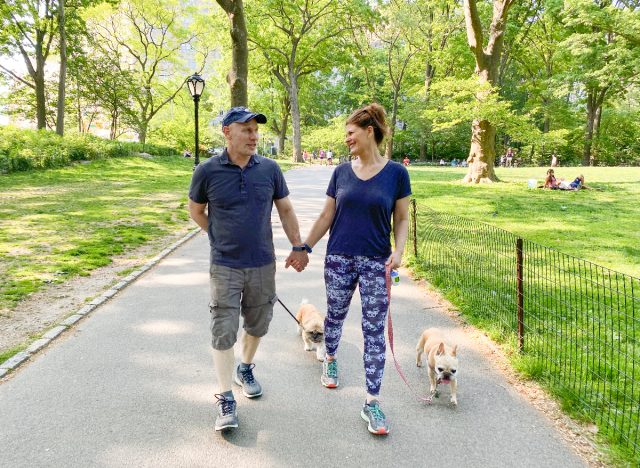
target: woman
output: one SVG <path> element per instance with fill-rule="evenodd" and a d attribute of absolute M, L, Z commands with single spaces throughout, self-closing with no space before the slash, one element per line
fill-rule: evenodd
<path fill-rule="evenodd" d="M 362 327 L 364 338 L 364 363 L 367 393 L 361 415 L 368 423 L 368 430 L 375 434 L 388 434 L 389 427 L 378 400 L 386 358 L 385 323 L 389 304 L 386 287 L 386 271 L 400 266 L 408 232 L 408 208 L 411 191 L 408 171 L 400 164 L 386 159 L 380 154 L 379 147 L 389 130 L 385 120 L 385 110 L 378 104 L 371 104 L 353 112 L 346 122 L 346 143 L 354 160 L 336 167 L 328 187 L 326 202 L 306 241 L 312 247 L 330 230 L 325 262 L 325 279 L 327 298 L 327 316 L 325 320 L 325 335 L 326 351 L 321 382 L 326 388 L 335 388 L 339 385 L 336 355 L 343 326 L 356 285 L 358 284 L 362 302 Z M 392 216 L 395 249 L 391 249 L 390 237 L 392 226 Z"/>
<path fill-rule="evenodd" d="M 543 188 L 556 189 L 560 186 L 559 185 L 554 174 L 554 170 L 552 169 L 548 169 L 546 177 L 544 183 Z"/>

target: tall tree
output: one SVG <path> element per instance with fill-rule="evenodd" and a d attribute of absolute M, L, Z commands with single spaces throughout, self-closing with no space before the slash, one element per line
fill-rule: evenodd
<path fill-rule="evenodd" d="M 67 63 L 67 41 L 66 32 L 65 9 L 65 4 L 64 0 L 60 0 L 58 6 L 58 19 L 59 41 L 59 48 L 60 60 L 58 84 L 57 114 L 56 121 L 56 133 L 62 136 L 64 132 L 65 95 Z"/>
<path fill-rule="evenodd" d="M 445 54 L 445 50 L 451 49 L 451 40 L 464 26 L 464 17 L 457 9 L 453 0 L 443 1 L 423 0 L 416 3 L 421 20 L 418 24 L 418 29 L 425 43 L 424 72 L 424 94 L 421 100 L 419 95 L 415 101 L 425 109 L 429 104 L 431 86 L 436 78 L 436 72 L 444 78 L 452 74 L 455 67 L 451 64 L 457 54 L 453 53 Z M 418 126 L 419 140 L 419 149 L 420 159 L 426 159 L 426 146 L 428 139 L 431 144 L 431 158 L 433 159 L 435 151 L 435 140 L 432 134 L 431 122 L 426 119 L 421 119 L 414 126 Z M 413 111 L 412 116 L 417 114 Z"/>
<path fill-rule="evenodd" d="M 34 90 L 36 99 L 36 109 L 37 129 L 43 129 L 47 127 L 46 117 L 47 105 L 45 90 L 45 67 L 47 59 L 52 51 L 53 41 L 57 33 L 57 17 L 55 9 L 56 5 L 54 0 L 3 0 L 0 4 L 0 53 L 4 55 L 20 55 L 25 63 L 28 75 L 23 76 L 16 70 L 0 65 L 0 71 L 6 75 Z"/>
<path fill-rule="evenodd" d="M 398 107 L 402 89 L 409 66 L 424 46 L 424 40 L 415 41 L 415 32 L 421 20 L 418 14 L 420 11 L 417 4 L 413 2 L 394 1 L 389 3 L 382 8 L 383 21 L 376 30 L 376 37 L 384 46 L 386 54 L 387 75 L 391 84 L 390 133 L 386 142 L 385 157 L 391 159 L 393 151 L 393 143 L 398 115 Z"/>
<path fill-rule="evenodd" d="M 640 49 L 629 26 L 629 19 L 635 17 L 636 32 L 638 28 L 638 10 L 637 2 L 612 2 L 612 0 L 570 0 L 566 2 L 565 23 L 570 29 L 572 35 L 564 42 L 575 59 L 574 68 L 578 81 L 584 86 L 586 105 L 586 119 L 582 160 L 582 165 L 593 165 L 596 159 L 593 148 L 599 132 L 603 109 L 606 100 L 626 92 L 629 84 L 637 80 L 640 70 Z"/>
<path fill-rule="evenodd" d="M 251 81 L 251 106 L 270 116 L 268 120 L 268 129 L 276 136 L 277 154 L 283 154 L 289 126 L 290 110 L 291 109 L 289 97 L 287 92 L 282 85 L 271 72 L 271 67 L 262 54 L 252 54 L 250 58 L 250 69 L 253 77 Z"/>
<path fill-rule="evenodd" d="M 272 72 L 286 89 L 290 103 L 293 132 L 293 161 L 302 162 L 301 136 L 301 119 L 299 97 L 299 89 L 302 77 L 310 73 L 325 69 L 336 64 L 336 59 L 342 55 L 335 39 L 350 29 L 348 18 L 352 17 L 353 11 L 357 7 L 362 19 L 367 10 L 363 2 L 356 0 L 347 1 L 329 0 L 266 0 L 252 4 L 248 12 L 250 33 L 249 40 L 259 48 L 271 66 Z"/>
<path fill-rule="evenodd" d="M 130 117 L 135 127 L 140 142 L 145 143 L 150 121 L 183 89 L 187 74 L 191 71 L 187 59 L 191 58 L 196 63 L 197 71 L 202 71 L 208 55 L 208 46 L 199 40 L 205 35 L 200 28 L 202 24 L 194 20 L 194 8 L 173 0 L 129 0 L 121 3 L 117 9 L 105 4 L 97 7 L 87 24 L 97 49 L 102 51 L 101 59 L 107 61 L 121 73 L 130 73 L 136 86 L 131 88 L 130 109 Z"/>
<path fill-rule="evenodd" d="M 554 8 L 553 1 L 546 4 L 540 4 L 540 8 L 532 14 L 527 11 L 530 20 L 526 29 L 518 35 L 517 43 L 519 47 L 513 47 L 510 56 L 519 66 L 518 72 L 513 78 L 521 83 L 523 78 L 526 78 L 526 88 L 530 99 L 535 104 L 542 104 L 542 123 L 541 128 L 544 134 L 551 130 L 552 105 L 554 98 L 554 94 L 557 90 L 554 84 L 554 76 L 560 72 L 566 54 L 560 43 L 566 36 L 566 29 L 562 27 L 559 16 L 558 8 Z"/>
<path fill-rule="evenodd" d="M 342 68 L 343 73 L 350 75 L 357 79 L 361 76 L 364 83 L 361 91 L 363 99 L 367 102 L 379 102 L 381 99 L 380 90 L 383 86 L 384 67 L 383 58 L 384 60 L 383 52 L 380 47 L 375 47 L 375 31 L 367 24 L 360 24 L 350 19 L 350 34 L 341 39 L 342 47 L 353 49 L 353 63 Z"/>
<path fill-rule="evenodd" d="M 483 101 L 491 91 L 486 85 L 495 86 L 498 74 L 509 10 L 514 0 L 493 0 L 493 12 L 486 48 L 484 44 L 484 34 L 476 0 L 464 0 L 464 10 L 468 44 L 475 57 L 476 66 L 475 71 L 480 85 L 477 99 Z M 472 126 L 471 144 L 468 159 L 469 167 L 468 172 L 463 181 L 470 183 L 490 182 L 498 181 L 494 171 L 496 126 L 486 119 L 474 119 Z"/>
<path fill-rule="evenodd" d="M 102 54 L 87 54 L 74 60 L 70 67 L 70 72 L 78 89 L 73 95 L 78 105 L 78 119 L 80 124 L 83 119 L 83 103 L 90 116 L 87 126 L 81 126 L 80 131 L 87 131 L 91 121 L 91 117 L 95 116 L 96 109 L 100 110 L 100 116 L 109 119 L 109 138 L 113 140 L 118 138 L 122 133 L 135 127 L 135 113 L 131 112 L 131 96 L 136 94 L 135 78 L 129 70 L 121 70 L 115 67 L 113 61 L 105 61 Z M 86 75 L 83 70 L 93 70 L 92 75 Z M 92 51 L 101 50 L 97 47 L 92 47 Z"/>
<path fill-rule="evenodd" d="M 227 80 L 230 89 L 231 107 L 240 106 L 247 106 L 248 102 L 247 92 L 248 80 L 248 53 L 247 30 L 244 11 L 243 0 L 216 0 L 226 13 L 229 19 L 230 27 L 230 33 L 232 44 L 232 62 L 231 67 L 227 75 Z"/>

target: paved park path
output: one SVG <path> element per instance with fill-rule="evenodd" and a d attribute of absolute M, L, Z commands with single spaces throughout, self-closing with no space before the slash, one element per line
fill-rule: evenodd
<path fill-rule="evenodd" d="M 261 399 L 249 400 L 237 393 L 240 428 L 226 435 L 213 431 L 215 379 L 211 361 L 208 323 L 208 241 L 202 232 L 163 259 L 160 263 L 91 314 L 0 384 L 0 467 L 179 467 L 346 466 L 369 467 L 563 467 L 586 466 L 547 421 L 516 393 L 481 353 L 462 347 L 458 409 L 449 408 L 446 387 L 441 398 L 428 407 L 414 400 L 397 374 L 389 355 L 381 396 L 384 409 L 391 422 L 391 435 L 382 438 L 369 435 L 359 413 L 364 397 L 359 297 L 356 292 L 339 351 L 341 386 L 335 390 L 324 389 L 319 382 L 321 365 L 311 353 L 305 353 L 291 317 L 277 304 L 271 328 L 257 355 L 255 372 L 265 391 Z M 405 276 L 393 291 L 392 302 L 397 356 L 413 384 L 426 391 L 426 371 L 414 366 L 414 345 L 423 327 L 439 326 L 455 334 L 462 333 L 427 294 Z M 281 268 L 290 247 L 277 221 L 274 230 L 278 267 L 277 279 L 279 298 L 292 309 L 304 298 L 324 308 L 325 304 L 322 267 L 325 239 L 315 248 L 309 268 L 300 274 Z M 286 175 L 304 236 L 321 207 L 332 167 L 312 167 L 289 171 Z"/>

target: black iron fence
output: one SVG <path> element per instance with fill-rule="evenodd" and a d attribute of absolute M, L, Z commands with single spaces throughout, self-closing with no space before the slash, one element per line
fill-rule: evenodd
<path fill-rule="evenodd" d="M 560 397 L 566 408 L 596 423 L 601 434 L 630 454 L 637 462 L 640 457 L 640 279 L 620 273 L 517 237 L 507 231 L 476 221 L 423 208 L 417 213 L 414 199 L 410 236 L 413 240 L 414 265 L 427 276 L 434 285 L 441 288 L 474 322 L 491 330 L 522 353 L 519 364 L 528 375 L 546 382 L 551 390 Z"/>

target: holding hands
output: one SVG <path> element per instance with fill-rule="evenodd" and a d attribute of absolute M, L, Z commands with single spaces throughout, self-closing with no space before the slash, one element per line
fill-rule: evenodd
<path fill-rule="evenodd" d="M 304 251 L 292 251 L 286 259 L 285 262 L 285 268 L 292 266 L 298 273 L 304 270 L 308 264 L 309 260 L 307 251 L 303 250 Z"/>
<path fill-rule="evenodd" d="M 303 271 L 307 265 L 309 261 L 308 254 L 312 252 L 311 247 L 306 243 L 298 246 L 294 245 L 292 248 L 292 251 L 285 261 L 285 268 L 292 266 L 298 272 Z"/>

